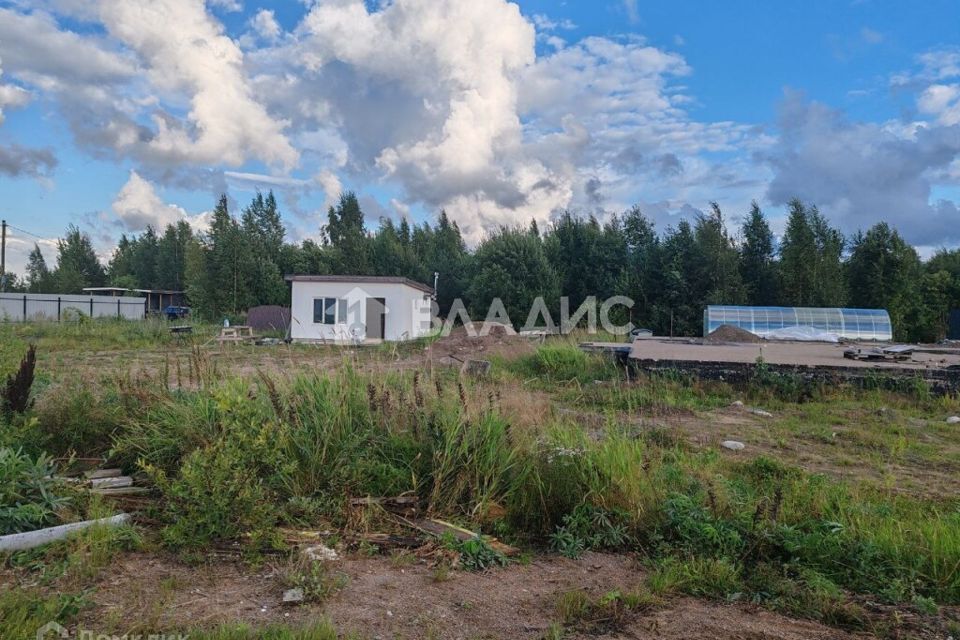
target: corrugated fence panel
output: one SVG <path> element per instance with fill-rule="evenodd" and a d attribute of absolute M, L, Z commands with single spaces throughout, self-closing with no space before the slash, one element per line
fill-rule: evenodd
<path fill-rule="evenodd" d="M 33 294 L 0 294 L 0 321 L 19 322 L 26 320 L 44 320 L 51 321 L 75 319 L 80 313 L 84 316 L 100 318 L 122 318 L 130 320 L 142 320 L 145 316 L 145 298 L 125 296 L 117 297 L 78 295 Z"/>

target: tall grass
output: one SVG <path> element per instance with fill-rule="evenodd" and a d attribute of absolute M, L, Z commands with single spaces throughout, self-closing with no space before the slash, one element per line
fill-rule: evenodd
<path fill-rule="evenodd" d="M 846 485 L 762 458 L 745 463 L 639 437 L 611 422 L 603 434 L 590 436 L 580 425 L 559 420 L 534 429 L 515 429 L 499 408 L 495 390 L 485 384 L 407 372 L 376 374 L 346 367 L 332 375 L 302 375 L 283 380 L 227 381 L 215 387 L 176 393 L 127 425 L 114 450 L 139 460 L 154 476 L 167 499 L 170 544 L 198 548 L 225 537 L 266 545 L 276 523 L 322 517 L 346 525 L 348 496 L 417 494 L 431 513 L 502 532 L 535 545 L 546 545 L 556 532 L 577 536 L 579 517 L 606 523 L 624 536 L 613 536 L 659 557 L 697 558 L 702 563 L 687 566 L 687 585 L 699 574 L 724 585 L 735 575 L 738 588 L 749 589 L 757 565 L 779 566 L 796 582 L 799 570 L 812 571 L 828 583 L 898 601 L 918 595 L 944 602 L 960 602 L 960 518 L 956 505 L 906 498 Z M 659 381 L 668 390 L 682 383 Z"/>

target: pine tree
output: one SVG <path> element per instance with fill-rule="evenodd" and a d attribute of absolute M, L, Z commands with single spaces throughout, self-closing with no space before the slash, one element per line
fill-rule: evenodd
<path fill-rule="evenodd" d="M 851 252 L 846 268 L 850 294 L 850 304 L 855 307 L 885 309 L 889 312 L 894 329 L 900 339 L 917 339 L 920 327 L 915 332 L 906 321 L 909 316 L 918 321 L 925 313 L 921 306 L 927 301 L 918 296 L 922 283 L 922 265 L 916 250 L 903 241 L 899 234 L 882 221 L 864 233 L 859 233 L 853 240 Z M 928 281 L 932 289 L 936 287 L 936 281 Z"/>
<path fill-rule="evenodd" d="M 286 302 L 288 294 L 279 263 L 281 256 L 285 232 L 272 190 L 265 199 L 259 191 L 242 214 L 242 243 L 248 248 L 247 259 L 240 264 L 243 287 L 248 294 L 246 299 L 250 305 L 281 304 Z"/>
<path fill-rule="evenodd" d="M 368 250 L 369 242 L 364 224 L 364 218 L 356 195 L 352 192 L 342 193 L 336 207 L 330 207 L 328 213 L 328 223 L 324 228 L 324 235 L 332 251 L 333 265 L 338 274 L 367 275 L 371 271 Z"/>
<path fill-rule="evenodd" d="M 781 303 L 790 306 L 811 306 L 815 295 L 814 289 L 815 267 L 817 259 L 816 243 L 806 208 L 799 199 L 793 199 L 789 204 L 789 214 L 786 228 L 780 248 Z"/>
<path fill-rule="evenodd" d="M 773 242 L 773 235 L 765 217 L 757 203 L 753 200 L 749 215 L 742 228 L 743 244 L 740 250 L 740 271 L 749 304 L 757 306 L 768 306 L 776 303 L 777 288 L 776 277 L 776 266 Z"/>
<path fill-rule="evenodd" d="M 81 293 L 83 288 L 104 286 L 106 282 L 106 273 L 98 259 L 88 235 L 81 232 L 75 225 L 70 225 L 63 239 L 58 240 L 57 246 L 58 252 L 56 268 L 52 277 L 58 292 L 67 294 L 76 293 Z"/>
<path fill-rule="evenodd" d="M 36 242 L 28 257 L 26 285 L 30 293 L 41 293 L 48 292 L 52 286 L 51 275 L 39 246 Z"/>
<path fill-rule="evenodd" d="M 656 301 L 660 298 L 663 282 L 661 275 L 660 243 L 652 221 L 643 214 L 639 206 L 635 206 L 623 214 L 623 233 L 626 244 L 628 256 L 627 291 L 635 303 L 632 312 L 634 323 L 645 327 L 655 323 L 657 313 L 654 307 Z"/>
<path fill-rule="evenodd" d="M 433 274 L 438 273 L 437 301 L 441 314 L 446 314 L 455 300 L 465 296 L 468 283 L 469 255 L 459 227 L 456 222 L 451 222 L 446 212 L 442 210 L 438 218 L 436 227 L 432 229 L 426 224 L 416 230 L 412 242 L 423 266 L 423 275 L 428 284 L 433 284 Z"/>
<path fill-rule="evenodd" d="M 710 213 L 698 217 L 694 229 L 694 237 L 696 261 L 695 273 L 690 280 L 695 294 L 695 303 L 699 306 L 714 304 L 737 305 L 746 302 L 745 291 L 739 269 L 739 256 L 726 229 L 721 209 L 717 203 L 712 202 Z"/>

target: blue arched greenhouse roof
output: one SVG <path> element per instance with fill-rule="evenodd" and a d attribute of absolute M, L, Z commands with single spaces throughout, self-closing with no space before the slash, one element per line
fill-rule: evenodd
<path fill-rule="evenodd" d="M 764 338 L 772 331 L 789 327 L 807 327 L 832 333 L 842 338 L 853 340 L 870 340 L 887 341 L 892 340 L 892 324 L 887 310 L 878 309 L 782 307 L 716 306 L 711 304 L 704 312 L 704 336 L 725 324 L 733 325 Z"/>

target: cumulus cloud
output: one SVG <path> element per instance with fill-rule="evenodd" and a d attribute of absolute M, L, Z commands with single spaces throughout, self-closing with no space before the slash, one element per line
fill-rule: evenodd
<path fill-rule="evenodd" d="M 317 3 L 302 23 L 308 35 L 304 42 L 308 66 L 338 74 L 337 64 L 347 66 L 349 74 L 393 86 L 410 110 L 391 111 L 399 131 L 375 152 L 374 165 L 387 177 L 400 181 L 415 199 L 433 206 L 446 206 L 452 214 L 465 220 L 468 234 L 474 221 L 488 225 L 513 221 L 520 209 L 543 220 L 561 200 L 552 197 L 544 201 L 528 187 L 551 177 L 540 163 L 516 153 L 522 145 L 522 128 L 518 112 L 517 79 L 522 70 L 535 61 L 535 30 L 514 5 L 500 0 L 482 0 L 466 3 L 449 0 L 400 0 L 371 12 L 361 0 Z M 347 120 L 358 112 L 342 111 L 341 116 Z M 411 115 L 408 122 L 398 122 L 397 116 Z"/>
<path fill-rule="evenodd" d="M 664 177 L 690 183 L 711 173 L 709 164 L 685 160 L 686 155 L 709 151 L 732 151 L 750 135 L 749 128 L 727 123 L 696 123 L 683 111 L 688 99 L 671 84 L 691 71 L 682 57 L 648 45 L 640 38 L 590 38 L 537 58 L 535 27 L 505 0 L 471 2 L 400 0 L 373 9 L 360 0 L 316 3 L 296 32 L 299 41 L 255 54 L 254 61 L 264 69 L 277 66 L 257 77 L 263 93 L 298 109 L 284 116 L 324 132 L 322 124 L 336 123 L 336 136 L 350 153 L 339 165 L 362 175 L 377 174 L 403 187 L 405 202 L 418 202 L 430 209 L 446 208 L 473 241 L 495 225 L 548 221 L 557 210 L 573 205 L 618 207 L 629 203 L 647 183 L 638 172 L 665 189 Z M 295 60 L 302 65 L 303 82 L 291 82 L 280 61 Z M 545 30 L 574 26 L 536 15 L 531 21 Z M 587 194 L 587 178 L 598 174 L 604 189 Z M 390 118 L 382 118 L 384 104 L 390 104 Z M 605 202 L 596 202 L 597 192 L 605 195 Z"/>
<path fill-rule="evenodd" d="M 817 204 L 846 232 L 864 229 L 883 219 L 896 226 L 909 241 L 919 244 L 955 243 L 960 240 L 960 211 L 955 203 L 944 200 L 931 203 L 931 176 L 938 171 L 946 170 L 960 153 L 960 126 L 919 125 L 912 127 L 885 126 L 880 124 L 851 122 L 840 113 L 821 104 L 808 102 L 797 92 L 787 94 L 780 113 L 780 139 L 773 149 L 761 156 L 775 171 L 766 195 L 775 204 L 782 204 L 795 197 Z"/>
<path fill-rule="evenodd" d="M 209 224 L 209 212 L 190 217 L 181 206 L 164 203 L 156 192 L 154 186 L 135 171 L 131 171 L 129 179 L 116 196 L 112 208 L 117 220 L 126 231 L 137 232 L 144 231 L 149 226 L 159 231 L 170 225 L 186 220 L 195 230 L 205 230 Z"/>
<path fill-rule="evenodd" d="M 175 175 L 186 166 L 237 166 L 254 159 L 289 172 L 298 162 L 299 154 L 284 134 L 285 121 L 273 118 L 256 98 L 245 71 L 242 51 L 224 32 L 223 26 L 196 0 L 161 0 L 147 4 L 110 0 L 76 0 L 61 8 L 80 20 L 101 22 L 107 34 L 80 34 L 61 28 L 52 14 L 39 9 L 28 13 L 0 8 L 0 54 L 8 71 L 22 82 L 56 98 L 78 144 L 98 155 L 134 158 L 150 173 Z"/>
<path fill-rule="evenodd" d="M 100 5 L 100 16 L 108 31 L 136 52 L 145 64 L 147 76 L 155 87 L 166 94 L 181 95 L 190 103 L 186 124 L 168 114 L 153 114 L 153 130 L 145 144 L 149 152 L 167 161 L 237 166 L 252 157 L 290 169 L 297 163 L 298 155 L 283 133 L 284 123 L 273 119 L 254 98 L 242 68 L 243 55 L 239 48 L 223 31 L 223 27 L 207 13 L 201 3 L 189 0 L 156 0 L 147 4 L 131 3 L 124 0 L 103 0 Z"/>

